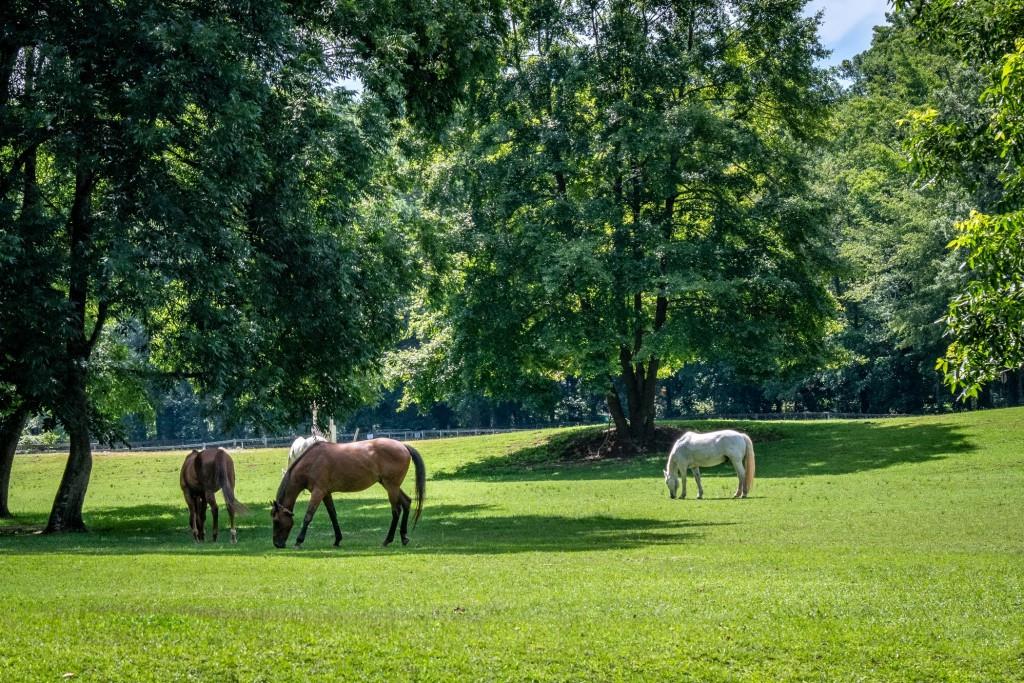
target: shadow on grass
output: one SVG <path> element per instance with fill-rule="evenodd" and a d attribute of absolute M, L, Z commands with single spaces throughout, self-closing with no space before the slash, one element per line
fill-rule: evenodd
<path fill-rule="evenodd" d="M 831 421 L 792 423 L 772 422 L 714 421 L 670 423 L 674 426 L 703 432 L 731 428 L 746 432 L 753 438 L 757 459 L 757 478 L 847 474 L 883 468 L 900 464 L 924 462 L 967 453 L 975 449 L 957 425 L 941 423 L 916 423 L 882 420 L 878 421 Z M 569 460 L 559 459 L 558 445 L 544 444 L 503 455 L 469 462 L 453 470 L 436 473 L 432 478 L 495 481 L 581 480 L 623 479 L 660 477 L 669 452 L 660 452 L 629 459 Z M 735 477 L 731 466 L 724 464 L 713 468 L 701 469 L 702 475 Z"/>
<path fill-rule="evenodd" d="M 0 559 L 9 552 L 20 555 L 55 554 L 116 555 L 152 554 L 325 557 L 374 556 L 398 552 L 421 554 L 495 554 L 529 552 L 573 552 L 631 548 L 664 544 L 679 544 L 700 536 L 704 527 L 726 525 L 732 522 L 710 523 L 602 516 L 516 515 L 492 515 L 487 505 L 427 505 L 417 528 L 410 531 L 411 544 L 403 549 L 399 542 L 388 548 L 380 547 L 391 519 L 388 504 L 347 503 L 340 497 L 336 502 L 344 539 L 340 548 L 333 548 L 333 530 L 323 509 L 318 510 L 302 550 L 272 548 L 269 509 L 256 507 L 249 516 L 237 518 L 240 542 L 232 547 L 223 521 L 218 542 L 192 543 L 185 508 L 154 505 L 99 509 L 87 512 L 88 533 L 55 536 L 0 533 Z M 300 501 L 295 516 L 301 520 L 306 503 Z M 298 531 L 298 523 L 288 542 L 293 544 Z M 210 538 L 209 517 L 206 537 Z"/>
<path fill-rule="evenodd" d="M 758 478 L 841 475 L 959 456 L 976 449 L 955 424 L 899 421 L 784 423 L 705 422 L 680 425 L 704 431 L 732 427 L 746 431 L 755 438 Z M 412 532 L 413 544 L 403 551 L 418 553 L 490 554 L 544 551 L 588 551 L 684 542 L 700 535 L 709 524 L 666 522 L 662 519 L 547 515 L 496 515 L 487 504 L 431 506 L 428 501 L 420 527 Z M 266 506 L 253 507 L 251 513 L 238 519 L 240 542 L 236 547 L 227 544 L 227 516 L 222 507 L 220 542 L 194 545 L 187 527 L 187 513 L 183 505 L 144 505 L 86 510 L 86 521 L 93 533 L 49 537 L 31 533 L 44 525 L 46 516 L 26 517 L 0 524 L 0 559 L 9 552 L 17 554 L 202 554 L 263 555 L 283 553 L 272 548 L 269 515 Z M 627 460 L 552 461 L 552 450 L 542 446 L 465 464 L 454 471 L 432 473 L 431 479 L 484 480 L 499 482 L 559 480 L 642 479 L 659 480 L 667 453 Z M 318 511 L 302 556 L 382 555 L 397 550 L 379 548 L 391 518 L 386 502 L 373 503 L 336 497 L 345 540 L 340 550 L 330 548 L 333 536 L 324 510 Z M 729 465 L 702 469 L 702 477 L 735 477 Z M 301 502 L 295 516 L 301 520 L 305 504 Z"/>

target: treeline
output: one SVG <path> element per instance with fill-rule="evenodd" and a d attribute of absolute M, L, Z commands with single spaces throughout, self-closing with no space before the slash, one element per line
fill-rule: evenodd
<path fill-rule="evenodd" d="M 1019 302 L 1022 280 L 1021 182 L 1019 117 L 1024 69 L 1020 56 L 1023 15 L 1012 3 L 978 3 L 969 7 L 941 2 L 905 3 L 876 32 L 870 48 L 837 69 L 841 90 L 833 95 L 824 138 L 811 154 L 806 171 L 813 179 L 802 193 L 826 204 L 827 291 L 836 313 L 801 364 L 796 356 L 752 368 L 748 358 L 736 363 L 722 348 L 683 363 L 682 368 L 658 380 L 655 403 L 658 415 L 794 411 L 886 413 L 940 412 L 967 408 L 1020 405 L 1024 394 L 1020 369 L 1022 322 Z M 1007 218 L 1003 229 L 980 230 L 973 254 L 950 242 L 970 229 L 964 220 L 1002 211 Z M 966 358 L 952 325 L 974 323 L 974 357 Z M 768 328 L 762 339 L 772 339 L 773 311 L 762 310 L 748 324 Z M 740 318 L 734 330 L 708 326 L 707 334 L 751 335 Z M 591 391 L 588 401 L 566 394 L 563 401 L 591 404 L 600 391 Z M 984 267 L 986 243 L 995 255 Z"/>
<path fill-rule="evenodd" d="M 391 4 L 162 2 L 7 3 L 0 13 L 0 515 L 5 515 L 13 451 L 23 431 L 63 430 L 72 447 L 47 529 L 80 530 L 94 439 L 193 438 L 306 430 L 311 412 L 357 427 L 494 426 L 609 420 L 624 451 L 652 444 L 656 419 L 688 413 L 818 410 L 913 413 L 1019 403 L 1024 355 L 1024 172 L 1019 158 L 1024 147 L 1024 16 L 1018 0 L 899 0 L 869 49 L 836 71 L 823 69 L 817 18 L 803 15 L 803 0 L 528 1 L 468 0 Z"/>

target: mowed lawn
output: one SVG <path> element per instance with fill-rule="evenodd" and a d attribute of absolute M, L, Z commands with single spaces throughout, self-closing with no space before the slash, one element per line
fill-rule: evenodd
<path fill-rule="evenodd" d="M 192 544 L 177 478 L 184 454 L 97 455 L 86 505 L 90 534 L 46 538 L 23 530 L 43 524 L 64 463 L 59 456 L 18 456 L 12 478 L 12 506 L 20 518 L 0 526 L 0 680 L 160 680 L 627 680 L 1024 681 L 1024 425 L 1024 409 L 890 420 L 775 423 L 690 423 L 697 428 L 745 428 L 755 440 L 758 477 L 750 500 L 731 500 L 736 481 L 727 465 L 703 472 L 707 500 L 669 500 L 661 475 L 665 454 L 628 462 L 548 463 L 542 446 L 552 431 L 417 443 L 428 468 L 427 505 L 409 546 L 379 547 L 391 517 L 381 488 L 336 498 L 345 541 L 336 550 L 327 516 L 320 509 L 303 550 L 272 548 L 268 512 L 285 460 L 285 450 L 236 451 L 237 494 L 253 511 L 240 519 L 239 544 Z"/>

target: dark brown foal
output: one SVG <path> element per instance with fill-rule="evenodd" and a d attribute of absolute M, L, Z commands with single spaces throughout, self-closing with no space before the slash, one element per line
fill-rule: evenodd
<path fill-rule="evenodd" d="M 205 540 L 205 529 L 206 507 L 210 506 L 212 517 L 212 540 L 216 542 L 218 535 L 218 508 L 215 496 L 216 490 L 222 490 L 229 513 L 231 543 L 237 543 L 237 532 L 235 526 L 235 513 L 245 512 L 246 508 L 234 496 L 235 476 L 233 462 L 229 455 L 224 449 L 211 447 L 200 451 L 193 450 L 186 458 L 182 466 L 180 476 L 180 484 L 189 510 L 191 531 L 196 542 Z"/>
<path fill-rule="evenodd" d="M 362 491 L 379 482 L 386 489 L 392 512 L 391 524 L 383 546 L 392 544 L 400 519 L 400 532 L 403 545 L 408 543 L 408 521 L 412 500 L 401 488 L 411 461 L 415 466 L 415 478 L 417 509 L 414 518 L 414 527 L 420 516 L 425 493 L 425 466 L 419 453 L 413 447 L 391 439 L 376 439 L 368 441 L 340 444 L 326 442 L 316 443 L 294 461 L 284 475 L 271 511 L 273 523 L 273 544 L 279 548 L 284 548 L 294 523 L 294 506 L 299 493 L 308 489 L 311 494 L 301 529 L 296 541 L 296 548 L 303 543 L 310 523 L 319 504 L 323 502 L 334 528 L 336 546 L 341 542 L 342 535 L 331 493 L 336 492 Z"/>

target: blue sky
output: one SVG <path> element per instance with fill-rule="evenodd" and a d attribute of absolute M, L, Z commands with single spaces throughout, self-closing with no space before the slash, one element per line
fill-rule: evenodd
<path fill-rule="evenodd" d="M 832 54 L 826 62 L 830 65 L 838 64 L 843 60 L 851 57 L 869 47 L 872 37 L 872 27 L 885 23 L 885 13 L 889 8 L 888 0 L 810 0 L 805 9 L 805 13 L 813 14 L 820 10 L 825 11 L 820 32 L 822 44 L 828 49 L 832 50 Z"/>

